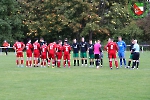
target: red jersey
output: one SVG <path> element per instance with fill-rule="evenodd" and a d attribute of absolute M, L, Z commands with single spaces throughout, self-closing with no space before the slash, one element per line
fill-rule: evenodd
<path fill-rule="evenodd" d="M 41 50 L 42 53 L 45 54 L 47 53 L 47 45 L 43 44 L 45 45 L 42 45 Z"/>
<path fill-rule="evenodd" d="M 33 46 L 34 52 L 39 52 L 40 54 L 40 44 L 38 42 L 34 42 L 36 43 L 33 43 Z"/>
<path fill-rule="evenodd" d="M 67 44 L 66 43 L 63 47 L 64 54 L 70 54 L 71 48 L 71 46 Z"/>
<path fill-rule="evenodd" d="M 56 46 L 54 43 L 50 43 L 47 48 L 48 48 L 48 52 L 52 54 L 56 53 L 55 52 Z"/>
<path fill-rule="evenodd" d="M 62 45 L 59 45 L 58 43 L 57 48 L 57 52 L 61 52 L 62 54 L 63 49 Z"/>
<path fill-rule="evenodd" d="M 111 52 L 112 54 L 112 52 L 116 53 L 117 50 L 118 52 L 118 47 L 116 43 L 114 42 L 109 42 L 106 46 L 105 48 L 107 48 L 109 54 Z"/>
<path fill-rule="evenodd" d="M 32 53 L 32 49 L 33 47 L 31 43 L 27 43 L 26 46 L 26 52 L 31 53 Z"/>
<path fill-rule="evenodd" d="M 13 46 L 13 47 L 16 51 L 17 52 L 23 52 L 23 50 L 25 46 L 26 45 L 22 42 L 16 42 Z"/>

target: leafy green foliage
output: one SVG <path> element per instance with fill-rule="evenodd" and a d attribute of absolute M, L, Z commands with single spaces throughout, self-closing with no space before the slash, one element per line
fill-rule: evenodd
<path fill-rule="evenodd" d="M 20 9 L 17 2 L 15 1 L 17 0 L 1 0 L 0 3 L 1 8 L 0 9 L 0 43 L 1 43 L 5 40 L 7 40 L 9 42 L 14 42 L 15 39 L 20 39 L 24 37 L 23 33 L 21 29 L 23 28 L 22 20 L 22 16 L 20 14 L 19 9 Z"/>

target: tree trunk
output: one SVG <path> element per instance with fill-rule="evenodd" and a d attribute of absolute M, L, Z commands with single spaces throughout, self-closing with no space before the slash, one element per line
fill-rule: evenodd
<path fill-rule="evenodd" d="M 89 40 L 92 40 L 93 31 L 89 31 Z"/>

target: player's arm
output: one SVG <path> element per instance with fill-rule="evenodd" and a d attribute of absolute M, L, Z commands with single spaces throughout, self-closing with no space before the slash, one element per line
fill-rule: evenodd
<path fill-rule="evenodd" d="M 102 48 L 100 47 L 99 46 L 99 51 L 102 52 Z"/>
<path fill-rule="evenodd" d="M 16 52 L 16 42 L 13 46 L 13 48 Z"/>
<path fill-rule="evenodd" d="M 104 48 L 107 52 L 108 51 L 108 44 L 104 46 Z"/>
<path fill-rule="evenodd" d="M 116 50 L 118 53 L 119 48 L 117 44 L 116 45 Z"/>
<path fill-rule="evenodd" d="M 22 42 L 22 50 L 24 50 L 25 46 L 24 42 L 23 44 Z"/>
<path fill-rule="evenodd" d="M 125 41 L 123 44 L 125 49 L 126 49 L 126 46 L 127 48 Z"/>
<path fill-rule="evenodd" d="M 88 49 L 88 45 L 87 42 L 85 46 L 87 52 Z"/>

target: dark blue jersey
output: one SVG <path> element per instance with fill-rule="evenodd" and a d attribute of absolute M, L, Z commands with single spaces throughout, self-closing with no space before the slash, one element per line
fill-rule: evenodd
<path fill-rule="evenodd" d="M 72 45 L 73 53 L 78 53 L 80 49 L 79 44 L 77 43 L 73 43 Z"/>
<path fill-rule="evenodd" d="M 81 42 L 80 44 L 80 48 L 81 52 L 86 52 L 88 47 L 86 42 Z"/>
<path fill-rule="evenodd" d="M 89 54 L 94 54 L 94 45 L 93 44 L 89 44 L 88 46 L 89 50 Z"/>

